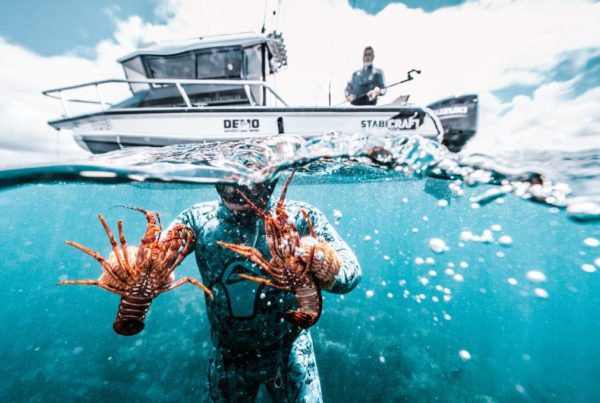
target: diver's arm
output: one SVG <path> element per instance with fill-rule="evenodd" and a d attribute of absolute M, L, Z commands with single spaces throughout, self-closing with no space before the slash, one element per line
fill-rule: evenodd
<path fill-rule="evenodd" d="M 332 264 L 339 265 L 339 270 L 333 279 L 321 284 L 322 288 L 333 293 L 342 294 L 349 292 L 357 286 L 362 277 L 362 271 L 358 261 L 354 253 L 329 222 L 323 213 L 316 209 L 312 208 L 307 210 L 315 231 L 317 237 L 322 239 L 326 244 L 325 248 L 322 247 L 321 242 L 317 242 L 317 248 L 314 259 L 318 259 L 317 253 L 322 250 L 325 260 L 338 260 Z M 329 256 L 327 249 L 331 249 L 337 256 Z"/>

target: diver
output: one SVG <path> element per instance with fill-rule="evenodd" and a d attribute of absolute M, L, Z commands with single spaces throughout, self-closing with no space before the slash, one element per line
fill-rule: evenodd
<path fill-rule="evenodd" d="M 277 183 L 273 181 L 252 186 L 216 185 L 221 200 L 199 203 L 180 213 L 171 225 L 186 224 L 194 230 L 197 239 L 195 257 L 203 282 L 214 293 L 214 299 L 206 298 L 206 307 L 211 329 L 211 337 L 214 347 L 209 364 L 207 385 L 203 399 L 210 402 L 251 402 L 256 399 L 259 387 L 263 384 L 274 402 L 322 402 L 321 388 L 310 331 L 295 326 L 284 320 L 282 313 L 294 308 L 295 300 L 293 293 L 242 279 L 239 273 L 255 277 L 267 277 L 258 266 L 232 251 L 218 246 L 217 241 L 248 245 L 258 249 L 266 258 L 270 257 L 263 220 L 240 195 L 239 190 L 256 206 L 264 206 L 265 213 L 271 206 L 270 198 Z M 309 229 L 300 209 L 306 210 L 312 222 L 324 258 L 313 261 L 312 271 L 319 270 L 318 265 L 327 265 L 332 277 L 320 283 L 321 289 L 340 294 L 350 292 L 361 280 L 361 269 L 354 254 L 319 210 L 303 202 L 285 201 L 285 210 L 298 229 L 305 252 L 315 243 L 309 236 Z M 305 253 L 303 259 L 310 254 Z"/>
<path fill-rule="evenodd" d="M 345 90 L 346 100 L 353 105 L 361 106 L 362 105 L 376 105 L 378 97 L 385 94 L 384 74 L 382 70 L 373 67 L 374 51 L 371 46 L 367 46 L 363 52 L 363 68 L 354 72 L 351 79 L 348 83 Z"/>

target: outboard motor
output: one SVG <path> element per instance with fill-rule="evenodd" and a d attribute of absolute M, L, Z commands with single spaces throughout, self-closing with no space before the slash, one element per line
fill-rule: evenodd
<path fill-rule="evenodd" d="M 442 143 L 452 152 L 459 152 L 464 146 L 468 140 L 474 136 L 477 130 L 478 110 L 478 95 L 464 95 L 462 96 L 447 98 L 433 103 L 427 106 L 439 117 L 443 127 L 444 134 Z"/>

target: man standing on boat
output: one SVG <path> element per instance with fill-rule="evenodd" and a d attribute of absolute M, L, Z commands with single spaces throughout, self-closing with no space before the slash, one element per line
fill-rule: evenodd
<path fill-rule="evenodd" d="M 363 52 L 363 68 L 354 72 L 351 79 L 348 83 L 345 90 L 346 100 L 353 105 L 376 105 L 378 97 L 385 94 L 384 74 L 382 70 L 373 67 L 374 51 L 371 46 L 367 46 Z"/>
<path fill-rule="evenodd" d="M 195 257 L 203 282 L 214 293 L 214 299 L 206 298 L 206 306 L 214 348 L 209 365 L 207 386 L 204 399 L 210 402 L 255 402 L 260 385 L 264 384 L 269 395 L 276 402 L 322 402 L 321 386 L 315 359 L 313 345 L 309 330 L 300 328 L 284 320 L 282 313 L 294 308 L 295 298 L 292 293 L 242 279 L 240 274 L 256 277 L 266 277 L 259 268 L 246 258 L 217 245 L 217 241 L 248 245 L 256 248 L 266 257 L 270 256 L 263 220 L 238 193 L 242 192 L 255 205 L 264 207 L 265 213 L 271 209 L 270 199 L 276 183 L 270 182 L 249 186 L 216 185 L 221 201 L 199 203 L 180 213 L 171 225 L 182 224 L 192 227 L 197 239 Z M 317 246 L 322 256 L 318 262 L 313 261 L 312 270 L 321 270 L 327 265 L 330 278 L 320 283 L 322 289 L 334 293 L 347 293 L 357 285 L 361 277 L 361 270 L 355 255 L 330 224 L 322 213 L 306 203 L 286 200 L 285 208 L 290 218 L 297 226 L 304 249 L 309 251 L 315 240 L 308 239 L 309 229 L 301 210 L 307 211 L 319 240 Z M 315 264 L 324 265 L 315 269 Z"/>

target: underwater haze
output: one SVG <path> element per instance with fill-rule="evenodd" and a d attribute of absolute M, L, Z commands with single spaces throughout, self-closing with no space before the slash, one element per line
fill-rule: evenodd
<path fill-rule="evenodd" d="M 553 171 L 536 170 L 536 156 L 510 167 L 482 156 L 458 157 L 424 138 L 324 137 L 308 141 L 291 138 L 279 144 L 194 146 L 123 150 L 94 158 L 79 165 L 32 167 L 0 172 L 0 250 L 2 255 L 0 316 L 4 325 L 0 337 L 0 396 L 3 401 L 201 401 L 212 347 L 202 291 L 188 284 L 158 297 L 152 304 L 143 332 L 127 338 L 112 331 L 120 297 L 97 287 L 55 285 L 65 279 L 97 279 L 102 269 L 93 258 L 63 243 L 69 239 L 108 255 L 111 247 L 97 216 L 102 213 L 115 233 L 117 220 L 122 219 L 129 244 L 137 245 L 147 225 L 141 213 L 114 206 L 136 206 L 159 212 L 165 225 L 192 204 L 217 199 L 214 182 L 257 182 L 277 176 L 287 177 L 290 167 L 299 167 L 286 198 L 305 201 L 321 210 L 355 252 L 364 272 L 360 285 L 347 295 L 324 294 L 323 315 L 311 329 L 324 398 L 328 402 L 433 402 L 600 402 L 600 343 L 600 217 L 598 183 L 600 172 L 596 151 L 575 156 L 557 156 Z M 193 258 L 186 258 L 175 275 L 200 278 Z M 246 170 L 239 159 L 266 158 L 267 167 L 259 171 Z M 262 390 L 258 400 L 269 401 Z M 274 195 L 281 191 L 281 179 Z"/>

